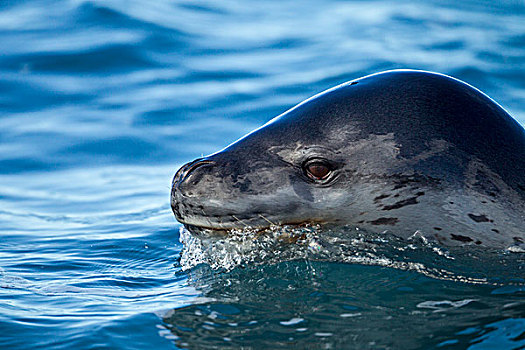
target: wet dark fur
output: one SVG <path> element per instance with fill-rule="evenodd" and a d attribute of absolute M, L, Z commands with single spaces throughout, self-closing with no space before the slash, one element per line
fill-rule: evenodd
<path fill-rule="evenodd" d="M 407 226 L 411 214 L 423 217 L 420 227 L 444 242 L 503 244 L 525 238 L 525 216 L 525 130 L 510 115 L 491 99 L 471 86 L 450 77 L 427 72 L 403 70 L 387 72 L 362 78 L 329 90 L 302 103 L 218 153 L 187 164 L 178 171 L 174 179 L 171 202 L 176 219 L 189 225 L 219 229 L 248 226 L 261 227 L 270 223 L 291 224 L 309 221 L 358 225 L 362 224 L 382 230 Z M 315 183 L 306 177 L 301 167 L 308 154 L 326 156 L 334 166 L 334 179 L 328 183 Z M 368 207 L 360 211 L 358 206 L 369 201 L 349 198 L 338 210 L 323 203 L 332 191 L 348 191 L 348 197 L 363 194 L 351 192 L 368 184 L 372 185 Z M 462 192 L 469 201 L 456 209 L 454 201 L 446 202 L 448 191 L 456 196 Z M 421 209 L 434 204 L 444 217 L 430 218 L 431 213 Z M 510 217 L 492 218 L 494 207 L 501 213 L 509 212 Z M 441 221 L 451 222 L 451 218 L 458 221 L 445 228 Z M 465 213 L 455 213 L 465 206 L 469 207 Z M 461 228 L 462 232 L 452 232 L 455 227 Z"/>

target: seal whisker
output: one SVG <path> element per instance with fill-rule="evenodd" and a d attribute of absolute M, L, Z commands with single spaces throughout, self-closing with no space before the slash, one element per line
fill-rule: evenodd
<path fill-rule="evenodd" d="M 277 225 L 265 217 L 261 214 L 259 214 L 259 218 L 260 217 L 269 223 L 274 226 L 278 226 Z"/>
<path fill-rule="evenodd" d="M 248 225 L 234 215 L 231 216 L 246 227 L 249 227 L 249 225 Z"/>

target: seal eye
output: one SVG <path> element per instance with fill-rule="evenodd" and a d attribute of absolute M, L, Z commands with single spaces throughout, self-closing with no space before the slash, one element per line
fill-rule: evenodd
<path fill-rule="evenodd" d="M 308 163 L 305 167 L 306 173 L 309 177 L 315 180 L 321 180 L 325 179 L 330 175 L 331 171 L 331 167 L 327 164 L 323 162 L 319 161 L 315 161 Z"/>

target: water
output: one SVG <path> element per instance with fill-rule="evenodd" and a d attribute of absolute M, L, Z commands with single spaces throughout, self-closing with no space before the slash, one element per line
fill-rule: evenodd
<path fill-rule="evenodd" d="M 495 261 L 463 264 L 439 262 L 456 274 L 484 279 L 488 283 L 435 278 L 416 270 L 303 258 L 293 261 L 242 263 L 224 272 L 203 264 L 189 268 L 181 265 L 180 225 L 175 222 L 169 208 L 170 181 L 176 169 L 186 161 L 217 150 L 305 98 L 341 82 L 386 69 L 411 68 L 430 70 L 452 75 L 482 89 L 525 125 L 525 3 L 517 0 L 500 1 L 370 2 L 312 1 L 219 2 L 201 1 L 27 1 L 3 0 L 0 9 L 0 349 L 41 349 L 248 348 L 521 348 L 525 346 L 525 310 L 522 260 L 499 255 Z M 498 266 L 500 279 L 483 275 L 485 266 Z"/>

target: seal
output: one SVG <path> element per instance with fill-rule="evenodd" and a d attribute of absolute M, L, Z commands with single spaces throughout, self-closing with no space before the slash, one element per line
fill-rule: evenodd
<path fill-rule="evenodd" d="M 525 242 L 525 130 L 503 108 L 476 88 L 451 77 L 435 73 L 411 70 L 393 70 L 364 77 L 332 88 L 310 98 L 287 111 L 218 152 L 186 164 L 177 171 L 172 183 L 171 206 L 176 218 L 196 235 L 227 234 L 229 230 L 247 227 L 264 229 L 272 225 L 299 225 L 305 223 L 348 225 L 375 232 L 389 232 L 402 238 L 408 238 L 416 233 L 449 246 L 473 244 L 490 247 L 507 247 Z"/>

